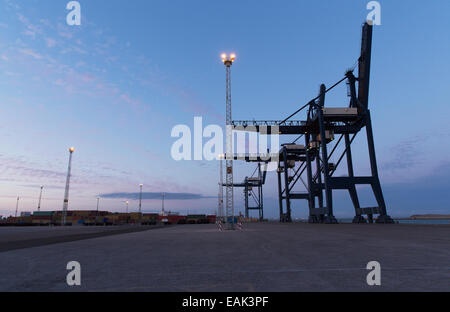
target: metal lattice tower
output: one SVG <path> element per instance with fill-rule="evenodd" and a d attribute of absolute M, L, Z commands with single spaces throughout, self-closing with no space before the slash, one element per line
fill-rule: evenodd
<path fill-rule="evenodd" d="M 63 206 L 62 221 L 62 226 L 65 226 L 66 222 L 67 212 L 68 208 L 69 196 L 69 189 L 71 173 L 71 169 L 72 157 L 73 153 L 75 150 L 75 148 L 71 147 L 73 148 L 69 148 L 69 154 L 70 152 L 69 161 L 68 170 L 66 182 L 65 193 Z"/>
<path fill-rule="evenodd" d="M 224 155 L 219 155 L 220 164 L 220 168 L 219 177 L 220 177 L 219 184 L 218 204 L 218 219 L 222 221 L 223 221 L 224 213 L 224 209 L 223 202 L 224 204 L 223 193 L 223 187 L 224 183 L 223 178 L 223 161 Z"/>
<path fill-rule="evenodd" d="M 231 67 L 235 59 L 234 53 L 229 56 L 225 55 L 222 55 L 222 59 L 226 67 L 226 207 L 226 219 L 229 229 L 232 230 L 234 229 L 234 199 L 233 176 L 233 146 L 232 117 L 231 94 Z"/>

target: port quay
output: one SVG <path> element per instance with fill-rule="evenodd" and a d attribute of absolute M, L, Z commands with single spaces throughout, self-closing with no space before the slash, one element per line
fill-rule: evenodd
<path fill-rule="evenodd" d="M 321 308 L 402 309 L 417 308 L 419 303 L 447 306 L 450 289 L 450 117 L 449 95 L 450 49 L 449 23 L 450 1 L 372 1 L 288 0 L 284 1 L 152 0 L 62 0 L 42 1 L 0 0 L 0 301 L 24 308 L 117 309 L 119 305 L 152 311 L 303 311 L 313 305 Z"/>

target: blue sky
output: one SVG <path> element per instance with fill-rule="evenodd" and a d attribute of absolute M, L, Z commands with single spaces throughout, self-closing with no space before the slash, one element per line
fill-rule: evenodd
<path fill-rule="evenodd" d="M 0 212 L 0 216 L 14 213 L 17 195 L 21 197 L 20 211 L 31 211 L 36 208 L 40 184 L 45 185 L 42 209 L 61 210 L 69 146 L 76 146 L 69 209 L 95 209 L 97 194 L 137 192 L 142 182 L 146 192 L 198 193 L 201 198 L 193 200 L 167 200 L 165 209 L 183 212 L 214 212 L 217 205 L 218 164 L 214 162 L 176 162 L 170 157 L 172 127 L 179 124 L 193 125 L 194 116 L 202 116 L 204 124 L 224 124 L 224 68 L 220 61 L 221 52 L 236 52 L 239 59 L 233 67 L 233 119 L 283 119 L 316 95 L 321 82 L 330 86 L 355 64 L 360 50 L 360 27 L 367 14 L 366 1 L 226 1 L 81 1 L 82 26 L 67 26 L 67 1 L 56 0 L 24 1 L 0 0 Z M 450 2 L 442 0 L 430 1 L 381 1 L 383 25 L 375 27 L 370 107 L 372 111 L 380 173 L 390 214 L 400 216 L 416 213 L 449 213 L 449 140 L 450 136 L 448 95 L 450 64 L 450 40 L 448 35 Z M 269 174 L 265 195 L 267 216 L 277 216 L 275 174 Z M 354 152 L 358 173 L 368 173 L 369 167 L 362 139 Z M 347 105 L 346 90 L 344 86 L 335 90 L 328 99 L 330 106 Z M 353 214 L 346 194 L 338 194 L 337 216 L 347 216 Z M 117 211 L 126 209 L 122 199 L 106 198 L 101 201 L 102 209 Z M 254 168 L 238 162 L 236 170 L 237 182 L 252 173 Z M 157 200 L 144 200 L 144 210 L 157 211 L 162 203 Z M 295 203 L 295 216 L 306 216 L 306 203 Z M 237 210 L 242 208 L 241 191 L 236 194 Z M 371 201 L 365 190 L 361 189 L 362 201 Z M 137 209 L 137 201 L 132 200 L 129 209 Z"/>

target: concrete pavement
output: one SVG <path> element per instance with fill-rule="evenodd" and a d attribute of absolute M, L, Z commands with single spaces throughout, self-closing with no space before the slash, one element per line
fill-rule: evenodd
<path fill-rule="evenodd" d="M 141 232 L 123 234 L 23 249 L 0 252 L 0 291 L 222 291 L 226 292 L 249 291 L 450 291 L 450 225 L 355 225 L 349 224 L 329 225 L 289 224 L 247 224 L 242 232 L 219 232 L 215 225 L 182 225 Z M 81 265 L 82 286 L 69 288 L 66 283 L 66 264 L 71 261 L 78 261 Z M 381 265 L 382 286 L 369 287 L 366 282 L 367 271 L 366 266 L 369 261 L 378 261 Z"/>

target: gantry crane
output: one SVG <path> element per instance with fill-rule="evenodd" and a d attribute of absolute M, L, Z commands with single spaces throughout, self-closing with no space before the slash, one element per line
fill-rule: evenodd
<path fill-rule="evenodd" d="M 354 206 L 355 212 L 354 223 L 374 222 L 373 215 L 378 214 L 377 223 L 395 223 L 388 215 L 379 178 L 377 165 L 369 103 L 369 95 L 371 60 L 372 38 L 373 26 L 365 22 L 362 32 L 361 56 L 358 61 L 358 78 L 354 77 L 353 70 L 347 71 L 346 76 L 329 88 L 322 84 L 318 96 L 282 121 L 234 121 L 233 126 L 238 131 L 267 131 L 272 125 L 276 129 L 274 134 L 287 135 L 301 135 L 293 143 L 284 145 L 276 157 L 278 161 L 278 185 L 281 222 L 291 222 L 291 200 L 298 199 L 307 200 L 310 214 L 309 221 L 313 223 L 337 223 L 333 208 L 333 190 L 347 190 Z M 365 127 L 371 171 L 371 176 L 355 176 L 351 150 L 351 146 L 355 138 Z M 351 103 L 346 107 L 330 108 L 325 106 L 325 95 L 346 80 Z M 370 185 L 378 205 L 375 207 L 361 208 L 356 189 L 356 185 Z M 345 156 L 347 160 L 347 176 L 334 177 L 335 173 Z M 346 148 L 335 164 L 329 160 L 343 140 Z M 308 108 L 305 121 L 294 121 L 290 119 Z M 293 188 L 300 179 L 307 191 L 303 193 L 294 192 Z M 304 145 L 296 144 L 302 136 L 306 140 Z M 334 145 L 336 135 L 341 136 Z M 283 206 L 284 199 L 286 203 L 286 211 Z M 301 176 L 305 173 L 306 177 Z"/>

